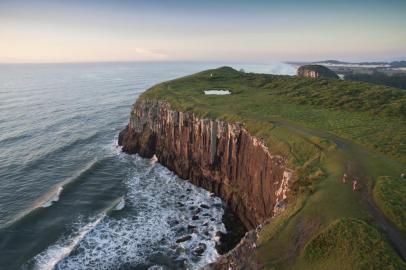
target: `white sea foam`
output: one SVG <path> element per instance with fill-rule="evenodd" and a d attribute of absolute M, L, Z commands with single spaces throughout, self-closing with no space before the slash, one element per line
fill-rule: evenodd
<path fill-rule="evenodd" d="M 152 155 L 154 156 L 150 159 L 150 163 L 151 165 L 155 164 L 158 160 L 159 159 L 155 156 L 157 155 Z"/>
<path fill-rule="evenodd" d="M 151 160 L 134 156 L 135 171 L 133 176 L 127 180 L 127 194 L 118 202 L 113 203 L 113 210 L 121 209 L 119 216 L 111 214 L 102 219 L 98 219 L 96 226 L 82 228 L 67 240 L 52 246 L 35 258 L 38 265 L 44 267 L 39 269 L 73 269 L 77 270 L 86 269 L 106 269 L 129 268 L 141 264 L 153 266 L 158 270 L 162 262 L 150 260 L 157 254 L 163 254 L 168 257 L 170 261 L 183 261 L 182 265 L 189 269 L 197 269 L 215 260 L 218 256 L 215 246 L 215 236 L 217 231 L 226 231 L 222 222 L 223 209 L 218 207 L 221 202 L 219 198 L 211 196 L 209 192 L 194 186 L 187 181 L 182 180 L 158 163 L 151 164 Z M 207 247 L 202 256 L 193 255 L 193 251 L 200 243 L 204 243 Z M 186 234 L 191 234 L 191 240 L 177 244 L 176 239 Z M 200 208 L 199 219 L 193 220 L 192 218 L 201 204 L 207 204 L 209 208 Z M 197 226 L 192 230 L 188 230 L 188 225 Z"/>
<path fill-rule="evenodd" d="M 122 210 L 125 206 L 125 201 L 124 197 L 122 197 L 119 202 L 115 205 L 114 210 L 118 211 Z"/>
<path fill-rule="evenodd" d="M 62 193 L 63 189 L 63 187 L 61 186 L 57 186 L 57 187 L 54 191 L 50 193 L 51 195 L 48 200 L 45 201 L 42 205 L 42 207 L 47 208 L 45 207 L 50 207 L 53 203 L 59 201 L 60 194 Z"/>
<path fill-rule="evenodd" d="M 111 143 L 109 146 L 110 150 L 117 156 L 121 155 L 123 154 L 122 147 L 123 146 L 118 145 L 118 138 L 115 138 Z"/>
<path fill-rule="evenodd" d="M 91 222 L 87 224 L 74 234 L 69 240 L 65 241 L 59 241 L 61 242 L 51 246 L 43 252 L 34 257 L 35 263 L 34 269 L 39 270 L 52 270 L 57 264 L 59 262 L 64 258 L 70 254 L 73 250 L 85 236 L 88 233 L 103 219 L 104 215 L 102 215 Z"/>

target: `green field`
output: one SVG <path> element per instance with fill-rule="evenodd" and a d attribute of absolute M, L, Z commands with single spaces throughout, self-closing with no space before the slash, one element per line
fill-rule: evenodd
<path fill-rule="evenodd" d="M 271 223 L 263 228 L 256 257 L 267 269 L 382 269 L 383 262 L 390 269 L 406 269 L 406 265 L 386 239 L 396 240 L 397 244 L 404 244 L 403 239 L 392 239 L 394 234 L 386 233 L 381 229 L 387 220 L 393 230 L 405 237 L 405 192 L 406 180 L 399 176 L 406 171 L 406 91 L 394 88 L 363 83 L 337 80 L 303 78 L 239 72 L 228 67 L 218 68 L 156 85 L 143 94 L 140 98 L 167 100 L 174 109 L 193 112 L 201 116 L 243 123 L 247 130 L 253 134 L 264 139 L 271 152 L 288 157 L 289 167 L 295 170 L 296 177 L 291 186 L 288 208 L 284 213 L 272 219 Z M 233 94 L 224 96 L 204 95 L 203 90 L 210 89 L 229 89 Z M 350 181 L 355 178 L 359 180 L 358 190 L 353 193 Z M 344 173 L 348 173 L 349 179 L 345 184 L 341 180 Z M 354 235 L 360 238 L 352 240 L 345 237 Z M 376 256 L 381 256 L 383 260 L 377 260 Z M 379 214 L 376 210 L 375 204 L 379 207 Z M 341 266 L 333 263 L 342 262 Z"/>

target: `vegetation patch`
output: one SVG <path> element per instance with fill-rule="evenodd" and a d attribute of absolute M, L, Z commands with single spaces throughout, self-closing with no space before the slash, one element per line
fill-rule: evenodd
<path fill-rule="evenodd" d="M 406 179 L 400 177 L 396 178 L 396 177 L 383 176 L 378 179 L 375 185 L 373 193 L 375 201 L 383 212 L 387 216 L 406 234 Z"/>
<path fill-rule="evenodd" d="M 372 74 L 366 73 L 351 73 L 347 75 L 345 75 L 345 79 L 348 80 L 359 81 L 377 84 L 400 88 L 406 90 L 406 74 L 402 74 L 402 73 L 390 75 L 386 74 L 383 72 L 374 71 L 376 72 L 370 73 Z"/>
<path fill-rule="evenodd" d="M 306 245 L 302 256 L 305 261 L 311 263 L 313 269 L 405 269 L 406 265 L 394 252 L 388 245 L 379 231 L 365 222 L 357 219 L 345 218 L 333 222 Z"/>

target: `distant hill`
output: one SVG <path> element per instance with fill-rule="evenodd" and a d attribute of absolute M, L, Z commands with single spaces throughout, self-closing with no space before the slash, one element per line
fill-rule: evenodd
<path fill-rule="evenodd" d="M 348 62 L 346 62 L 335 60 L 325 60 L 321 61 L 318 61 L 313 63 L 329 64 L 352 64 Z"/>

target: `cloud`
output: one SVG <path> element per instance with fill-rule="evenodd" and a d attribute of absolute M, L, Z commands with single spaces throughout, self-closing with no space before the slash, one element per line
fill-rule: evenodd
<path fill-rule="evenodd" d="M 154 52 L 153 51 L 141 48 L 135 48 L 135 52 L 140 56 L 144 58 L 144 57 L 150 59 L 159 60 L 163 60 L 168 58 L 168 56 L 164 54 L 160 53 Z"/>

